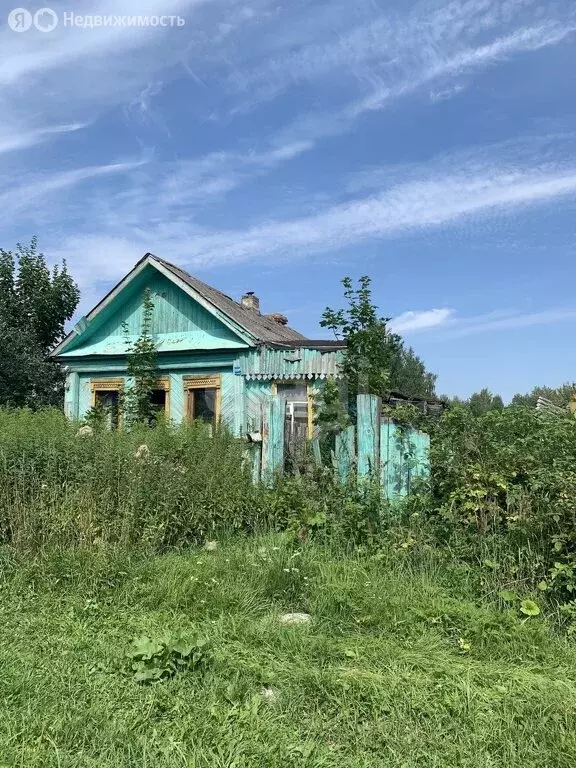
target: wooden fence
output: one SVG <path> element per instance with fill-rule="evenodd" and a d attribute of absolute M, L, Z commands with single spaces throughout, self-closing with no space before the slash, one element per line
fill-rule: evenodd
<path fill-rule="evenodd" d="M 415 478 L 428 476 L 429 470 L 429 436 L 423 432 L 399 426 L 393 420 L 382 415 L 382 403 L 380 398 L 372 395 L 359 395 L 357 399 L 357 424 L 342 431 L 336 438 L 335 449 L 331 458 L 335 470 L 343 483 L 350 481 L 352 477 L 363 478 L 372 478 L 380 484 L 388 499 L 392 500 L 406 495 L 410 490 Z M 276 475 L 283 473 L 286 465 L 285 448 L 285 401 L 274 396 L 264 408 L 261 431 L 256 436 L 251 448 L 250 458 L 254 481 L 271 483 Z M 322 461 L 318 439 L 311 440 L 311 452 L 317 464 Z"/>

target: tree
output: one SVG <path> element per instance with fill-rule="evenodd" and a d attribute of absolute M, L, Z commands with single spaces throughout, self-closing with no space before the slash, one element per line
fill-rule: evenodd
<path fill-rule="evenodd" d="M 67 271 L 65 262 L 50 271 L 43 254 L 38 251 L 37 241 L 35 237 L 28 246 L 18 244 L 15 253 L 0 248 L 0 405 L 38 407 L 45 405 L 62 405 L 64 374 L 60 365 L 48 359 L 48 353 L 65 337 L 65 324 L 72 316 L 77 306 L 80 294 L 76 284 Z"/>
<path fill-rule="evenodd" d="M 535 387 L 529 394 L 516 394 L 511 401 L 511 405 L 522 405 L 535 408 L 539 397 L 546 398 L 559 407 L 567 407 L 576 393 L 576 383 L 572 383 L 566 383 L 556 388 L 541 386 Z"/>
<path fill-rule="evenodd" d="M 337 338 L 342 338 L 348 343 L 344 356 L 344 371 L 348 384 L 349 395 L 353 398 L 360 393 L 376 394 L 385 398 L 390 391 L 398 391 L 414 397 L 425 397 L 434 395 L 435 376 L 427 372 L 424 365 L 411 348 L 406 347 L 400 336 L 389 331 L 387 325 L 391 318 L 378 316 L 377 307 L 373 304 L 370 277 L 364 276 L 359 279 L 359 287 L 354 289 L 351 278 L 343 278 L 344 296 L 348 303 L 348 308 L 335 311 L 329 307 L 325 309 L 320 325 L 332 330 Z"/>
<path fill-rule="evenodd" d="M 484 388 L 478 392 L 473 394 L 468 401 L 468 404 L 473 415 L 480 416 L 493 410 L 502 411 L 504 407 L 503 401 L 500 395 L 494 395 L 486 388 Z"/>
<path fill-rule="evenodd" d="M 132 343 L 129 337 L 127 324 L 123 326 L 124 333 L 127 340 L 127 376 L 131 381 L 131 385 L 124 393 L 121 406 L 126 424 L 130 426 L 137 424 L 151 425 L 155 420 L 156 414 L 152 401 L 152 395 L 158 379 L 157 356 L 156 346 L 151 333 L 154 305 L 150 290 L 146 289 L 143 300 L 143 311 L 141 329 L 138 339 Z"/>

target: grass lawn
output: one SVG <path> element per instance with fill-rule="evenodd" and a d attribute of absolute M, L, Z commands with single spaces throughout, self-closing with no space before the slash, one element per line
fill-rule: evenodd
<path fill-rule="evenodd" d="M 576 645 L 551 630 L 543 617 L 525 618 L 501 605 L 481 571 L 389 550 L 373 555 L 344 555 L 313 544 L 298 548 L 278 536 L 222 543 L 216 552 L 199 551 L 146 559 L 121 555 L 52 554 L 18 563 L 6 551 L 0 561 L 0 767 L 111 768 L 249 767 L 332 766 L 356 768 L 435 766 L 572 768 L 576 759 Z M 154 639 L 176 632 L 207 637 L 213 645 L 205 671 L 183 671 L 167 682 L 144 685 L 135 682 L 126 654 L 132 639 L 144 634 Z M 282 626 L 277 618 L 285 611 L 307 611 L 314 619 L 308 626 Z"/>

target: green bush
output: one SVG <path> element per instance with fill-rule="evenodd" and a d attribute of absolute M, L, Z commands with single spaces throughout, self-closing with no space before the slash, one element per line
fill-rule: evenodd
<path fill-rule="evenodd" d="M 484 550 L 487 541 L 501 550 L 499 569 L 505 567 L 528 587 L 539 586 L 559 599 L 571 598 L 576 590 L 576 420 L 570 417 L 554 417 L 526 407 L 510 407 L 476 417 L 466 407 L 456 406 L 446 412 L 433 428 L 431 451 L 432 472 L 428 492 L 410 502 L 410 512 L 416 510 L 434 524 L 437 534 L 452 544 L 460 537 L 465 548 L 477 554 Z"/>

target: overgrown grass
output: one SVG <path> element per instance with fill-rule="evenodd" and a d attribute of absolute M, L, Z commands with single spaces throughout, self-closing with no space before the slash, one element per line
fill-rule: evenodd
<path fill-rule="evenodd" d="M 294 537 L 272 535 L 246 540 L 230 539 L 213 552 L 198 549 L 146 559 L 104 547 L 87 552 L 41 552 L 31 559 L 6 549 L 0 559 L 0 699 L 3 703 L 0 725 L 0 766 L 80 768 L 171 768 L 336 767 L 340 768 L 411 767 L 571 766 L 576 758 L 576 648 L 566 638 L 554 633 L 545 617 L 527 618 L 503 605 L 486 585 L 484 571 L 444 560 L 429 549 L 390 544 L 378 550 L 348 552 L 311 543 L 294 543 Z M 135 682 L 126 653 L 134 637 L 162 638 L 167 633 L 207 637 L 213 645 L 205 671 L 183 671 L 167 682 L 145 686 Z M 277 619 L 283 611 L 305 611 L 313 617 L 310 625 L 282 626 Z"/>
<path fill-rule="evenodd" d="M 9 411 L 0 409 L 0 540 L 22 549 L 33 550 L 46 545 L 62 547 L 89 547 L 102 542 L 160 550 L 192 541 L 199 541 L 224 527 L 234 530 L 254 529 L 264 520 L 265 493 L 252 483 L 244 445 L 222 430 L 211 438 L 202 424 L 174 427 L 162 424 L 155 429 L 136 429 L 130 432 L 97 431 L 86 437 L 57 410 L 34 413 L 25 410 Z"/>

